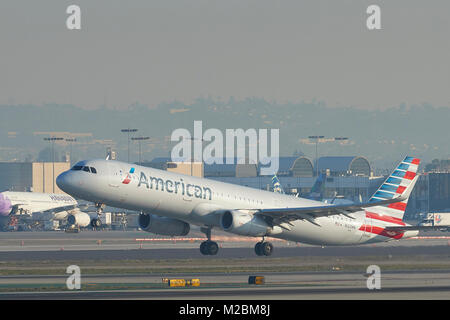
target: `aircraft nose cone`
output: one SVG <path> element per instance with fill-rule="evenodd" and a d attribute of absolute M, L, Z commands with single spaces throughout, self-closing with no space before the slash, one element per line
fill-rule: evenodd
<path fill-rule="evenodd" d="M 66 180 L 65 178 L 66 172 L 64 172 L 59 175 L 58 175 L 56 179 L 56 183 L 59 188 L 64 191 L 66 184 L 65 180 Z"/>
<path fill-rule="evenodd" d="M 61 173 L 56 179 L 56 183 L 58 187 L 62 190 L 67 193 L 69 193 L 70 189 L 73 185 L 72 180 L 73 180 L 71 176 L 72 176 L 70 172 L 68 171 Z"/>

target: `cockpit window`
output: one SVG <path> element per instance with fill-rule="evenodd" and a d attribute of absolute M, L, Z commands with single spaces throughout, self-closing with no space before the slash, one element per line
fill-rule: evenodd
<path fill-rule="evenodd" d="M 92 167 L 76 165 L 72 167 L 71 170 L 78 171 L 82 170 L 89 173 L 97 174 L 97 172 L 96 168 Z"/>

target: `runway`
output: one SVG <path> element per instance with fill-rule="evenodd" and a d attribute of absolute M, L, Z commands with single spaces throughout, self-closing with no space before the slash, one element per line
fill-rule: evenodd
<path fill-rule="evenodd" d="M 321 247 L 280 241 L 274 242 L 275 250 L 271 257 L 256 257 L 253 248 L 255 241 L 218 241 L 220 249 L 216 256 L 203 256 L 198 249 L 201 241 L 176 241 L 172 239 L 153 242 L 140 242 L 135 240 L 145 238 L 148 234 L 140 232 L 83 232 L 79 234 L 67 234 L 63 232 L 0 233 L 0 300 L 93 299 L 228 300 L 242 300 L 381 299 L 450 299 L 450 247 L 447 239 L 440 238 L 405 240 L 372 245 L 340 247 Z M 81 268 L 82 290 L 68 290 L 66 286 L 66 267 L 75 264 Z M 202 282 L 200 288 L 167 288 L 160 279 L 168 277 L 188 279 L 197 278 Z M 378 265 L 381 269 L 381 290 L 368 290 L 367 282 L 366 268 L 370 265 Z M 249 275 L 262 275 L 267 279 L 263 286 L 248 286 Z M 437 236 L 448 235 L 439 232 Z"/>
<path fill-rule="evenodd" d="M 166 300 L 170 299 L 181 300 L 224 300 L 228 299 L 237 300 L 241 299 L 248 300 L 326 299 L 356 299 L 360 300 L 385 299 L 450 299 L 450 270 L 432 273 L 426 272 L 387 272 L 381 274 L 381 289 L 369 290 L 366 285 L 367 277 L 360 273 L 355 272 L 319 273 L 310 272 L 304 273 L 281 273 L 263 274 L 266 278 L 266 284 L 261 286 L 247 285 L 248 274 L 225 275 L 211 274 L 199 275 L 203 287 L 197 288 L 168 288 L 161 284 L 161 275 L 143 276 L 112 275 L 108 276 L 90 276 L 83 279 L 84 285 L 82 289 L 73 291 L 63 290 L 48 292 L 0 293 L 0 299 L 23 299 L 27 300 L 38 299 L 89 299 L 157 299 Z M 64 284 L 65 277 L 36 277 L 26 280 L 33 282 L 43 281 Z M 88 290 L 97 283 L 107 283 L 113 290 Z M 131 283 L 151 285 L 155 288 L 133 288 Z M 7 281 L 17 284 L 18 278 L 9 278 L 1 277 L 0 283 Z M 121 290 L 119 284 L 124 285 L 125 280 L 130 287 L 126 290 Z M 177 274 L 179 278 L 191 278 L 192 274 Z"/>
<path fill-rule="evenodd" d="M 269 260 L 275 258 L 300 257 L 342 257 L 375 256 L 383 257 L 387 258 L 392 257 L 416 255 L 448 255 L 450 252 L 450 246 L 416 246 L 412 247 L 400 246 L 389 246 L 377 247 L 365 246 L 343 247 L 275 247 L 273 255 L 269 257 L 258 257 L 254 252 L 253 246 L 230 248 L 220 248 L 219 253 L 214 257 L 202 255 L 196 245 L 192 244 L 187 248 L 180 248 L 176 245 L 166 245 L 162 248 L 160 247 L 141 249 L 105 249 L 100 246 L 95 249 L 82 250 L 70 249 L 58 250 L 58 249 L 42 251 L 38 250 L 28 251 L 6 251 L 0 253 L 0 261 L 12 261 L 73 260 L 141 260 L 164 259 L 196 259 L 209 260 L 213 258 L 219 259 L 236 258 L 253 258 L 263 260 Z"/>
<path fill-rule="evenodd" d="M 406 287 L 388 288 L 377 291 L 370 291 L 366 288 L 293 288 L 279 287 L 248 289 L 190 289 L 171 291 L 137 291 L 133 290 L 121 291 L 99 291 L 67 292 L 49 292 L 10 294 L 0 294 L 0 300 L 15 299 L 32 300 L 36 299 L 41 300 L 61 300 L 68 299 L 72 300 L 77 299 L 89 300 L 96 299 L 100 300 L 109 299 L 147 299 L 166 300 L 170 299 L 183 300 L 230 300 L 260 300 L 289 299 L 300 300 L 310 299 L 314 300 L 319 299 L 330 299 L 334 300 L 339 299 L 365 300 L 406 299 L 420 300 L 427 299 L 441 299 L 448 300 L 450 297 L 450 286 L 442 286 L 434 288 L 424 287 Z"/>
<path fill-rule="evenodd" d="M 43 260 L 54 260 L 77 259 L 91 260 L 134 259 L 186 259 L 193 258 L 198 259 L 225 258 L 257 258 L 254 252 L 254 245 L 259 239 L 238 238 L 231 241 L 225 240 L 217 240 L 220 248 L 216 257 L 204 256 L 200 253 L 199 248 L 201 241 L 183 241 L 167 238 L 162 241 L 138 241 L 137 239 L 153 238 L 148 233 L 138 231 L 134 232 L 112 231 L 85 231 L 78 234 L 70 234 L 63 232 L 0 232 L 0 261 Z M 443 238 L 420 239 L 393 241 L 384 243 L 354 246 L 322 247 L 283 241 L 273 241 L 274 251 L 273 256 L 261 258 L 305 257 L 309 256 L 322 257 L 340 256 L 345 257 L 368 256 L 397 256 L 420 255 L 444 255 L 450 252 L 450 242 L 443 236 L 448 236 L 447 232 L 429 234 Z M 226 233 L 217 232 L 218 238 L 222 237 Z M 197 233 L 192 237 L 199 237 Z"/>

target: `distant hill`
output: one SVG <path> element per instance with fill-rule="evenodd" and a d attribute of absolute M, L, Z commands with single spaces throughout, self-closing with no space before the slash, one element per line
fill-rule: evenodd
<path fill-rule="evenodd" d="M 175 143 L 170 143 L 170 135 L 175 128 L 185 128 L 193 133 L 193 120 L 203 120 L 203 130 L 210 128 L 217 128 L 222 130 L 240 128 L 280 128 L 280 155 L 292 155 L 297 149 L 313 159 L 315 155 L 315 144 L 305 144 L 308 135 L 323 135 L 328 138 L 339 137 L 349 137 L 346 143 L 329 142 L 318 144 L 319 155 L 364 155 L 378 168 L 390 168 L 407 153 L 430 161 L 435 158 L 445 159 L 450 157 L 448 125 L 450 118 L 450 108 L 425 105 L 408 107 L 402 106 L 381 111 L 367 111 L 354 108 L 330 108 L 321 103 L 276 103 L 257 98 L 250 98 L 238 101 L 233 99 L 222 101 L 206 98 L 202 98 L 189 105 L 178 102 L 165 103 L 153 108 L 137 104 L 131 106 L 126 110 L 116 110 L 105 108 L 87 110 L 69 105 L 50 105 L 36 106 L 30 105 L 0 106 L 0 161 L 36 159 L 41 151 L 50 145 L 42 139 L 47 135 L 38 132 L 64 132 L 79 133 L 78 140 L 73 146 L 74 159 L 104 157 L 106 147 L 112 145 L 116 148 L 120 159 L 126 161 L 127 149 L 127 136 L 119 130 L 128 127 L 140 129 L 137 135 L 150 136 L 151 140 L 143 144 L 142 159 L 151 159 L 157 156 L 167 156 Z M 137 145 L 131 145 L 132 161 L 137 161 Z M 59 151 L 68 151 L 70 147 L 68 143 L 56 146 Z"/>

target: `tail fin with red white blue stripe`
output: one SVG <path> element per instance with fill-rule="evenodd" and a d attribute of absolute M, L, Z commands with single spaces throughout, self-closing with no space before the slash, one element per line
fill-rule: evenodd
<path fill-rule="evenodd" d="M 401 221 L 407 206 L 409 195 L 405 195 L 407 187 L 410 193 L 413 188 L 408 188 L 413 183 L 417 181 L 416 177 L 418 169 L 420 163 L 420 159 L 412 157 L 406 157 L 395 169 L 392 173 L 373 195 L 369 200 L 369 202 L 374 202 L 392 199 L 392 198 L 402 196 L 407 198 L 402 201 L 394 203 L 392 203 L 386 206 L 379 206 L 371 207 L 370 211 L 376 214 L 390 217 L 395 221 Z"/>

